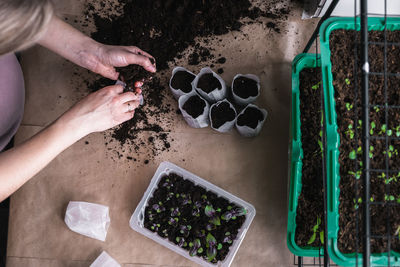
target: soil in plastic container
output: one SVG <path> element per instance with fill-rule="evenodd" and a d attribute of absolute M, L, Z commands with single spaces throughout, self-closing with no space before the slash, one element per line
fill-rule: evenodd
<path fill-rule="evenodd" d="M 205 73 L 207 74 L 203 74 L 199 79 L 197 84 L 197 88 L 199 88 L 205 92 L 208 93 L 212 92 L 213 90 L 217 88 L 218 90 L 222 89 L 222 86 L 219 80 L 211 73 Z"/>
<path fill-rule="evenodd" d="M 340 172 L 339 219 L 338 247 L 341 252 L 347 253 L 362 252 L 363 244 L 362 240 L 363 230 L 363 204 L 362 197 L 363 193 L 362 178 L 362 141 L 361 136 L 362 128 L 361 113 L 361 70 L 360 49 L 355 50 L 355 46 L 359 44 L 359 32 L 340 30 L 335 30 L 330 37 L 330 45 L 338 129 L 340 137 L 339 174 Z M 385 84 L 383 75 L 369 74 L 369 94 L 371 107 L 369 111 L 371 140 L 369 149 L 370 169 L 385 170 L 387 165 L 393 171 L 400 169 L 400 141 L 391 138 L 400 136 L 400 109 L 388 108 L 388 117 L 385 116 Z M 400 205 L 400 172 L 389 172 L 371 171 L 370 211 L 371 235 L 376 236 L 385 236 L 389 233 L 392 236 L 389 249 L 400 252 Z M 369 57 L 370 73 L 384 72 L 384 46 L 379 44 L 369 45 Z M 400 78 L 388 75 L 386 99 L 389 105 L 400 105 Z M 387 73 L 400 73 L 400 47 L 388 44 L 387 51 Z M 384 238 L 371 238 L 371 253 L 387 252 L 388 248 L 388 240 Z M 371 31 L 369 35 L 369 41 L 384 42 L 384 32 Z M 400 31 L 387 31 L 387 42 L 397 42 L 400 38 Z M 359 69 L 359 75 L 356 80 L 354 76 L 354 69 Z M 387 134 L 389 143 L 384 140 Z"/>
<path fill-rule="evenodd" d="M 219 261 L 223 261 L 229 252 L 229 249 L 236 237 L 246 218 L 246 211 L 242 207 L 238 206 L 224 198 L 218 196 L 214 193 L 194 184 L 193 182 L 174 173 L 171 173 L 161 178 L 152 196 L 149 200 L 145 209 L 144 227 L 156 233 L 162 238 L 166 238 L 177 246 L 187 250 L 191 256 L 199 256 L 210 262 L 215 263 Z"/>
<path fill-rule="evenodd" d="M 187 100 L 183 106 L 183 109 L 191 116 L 195 119 L 200 116 L 204 111 L 205 106 L 206 108 L 206 104 L 204 100 L 198 96 L 197 95 L 193 95 Z"/>
<path fill-rule="evenodd" d="M 264 119 L 264 115 L 263 114 L 259 109 L 252 107 L 248 107 L 243 114 L 239 115 L 237 120 L 237 124 L 240 126 L 247 126 L 254 129 L 257 127 L 258 123 Z"/>
<path fill-rule="evenodd" d="M 252 97 L 257 96 L 258 92 L 258 87 L 257 82 L 251 79 L 244 77 L 239 77 L 235 79 L 233 86 L 233 92 L 238 96 L 244 99 L 245 99 L 252 96 Z"/>

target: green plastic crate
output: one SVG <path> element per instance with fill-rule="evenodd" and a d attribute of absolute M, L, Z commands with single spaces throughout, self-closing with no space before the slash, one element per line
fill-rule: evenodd
<path fill-rule="evenodd" d="M 320 59 L 317 63 L 316 54 L 298 54 L 292 62 L 292 102 L 291 135 L 291 148 L 290 171 L 290 183 L 289 202 L 288 213 L 287 236 L 287 245 L 290 251 L 297 256 L 312 257 L 317 257 L 323 254 L 323 248 L 309 247 L 299 247 L 295 241 L 296 219 L 296 214 L 298 202 L 298 197 L 300 196 L 302 184 L 301 182 L 302 170 L 302 163 L 303 153 L 301 141 L 300 114 L 299 73 L 305 68 L 313 68 L 320 67 Z"/>
<path fill-rule="evenodd" d="M 338 161 L 340 140 L 337 130 L 337 117 L 335 109 L 334 90 L 332 83 L 333 79 L 331 70 L 332 66 L 330 59 L 329 37 L 331 32 L 338 29 L 353 30 L 360 30 L 359 19 L 356 26 L 354 18 L 330 18 L 321 25 L 320 32 L 320 38 L 322 61 L 322 74 L 324 90 L 325 106 L 325 112 L 327 139 L 327 151 L 328 207 L 328 237 L 328 251 L 331 258 L 336 264 L 343 266 L 352 266 L 356 265 L 356 253 L 346 254 L 340 252 L 337 246 L 337 238 L 339 227 L 339 182 L 340 178 Z M 371 264 L 374 266 L 386 266 L 388 262 L 388 253 L 371 254 Z M 373 30 L 384 31 L 384 18 L 373 18 L 368 18 L 368 30 Z M 396 30 L 400 29 L 400 18 L 387 18 L 387 30 Z M 400 266 L 400 254 L 392 251 L 390 259 L 391 266 Z M 362 255 L 358 254 L 358 265 L 362 267 Z"/>

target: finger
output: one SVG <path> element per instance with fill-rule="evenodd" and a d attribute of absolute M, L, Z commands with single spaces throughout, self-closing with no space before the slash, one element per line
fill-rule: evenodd
<path fill-rule="evenodd" d="M 134 87 L 139 87 L 139 88 L 143 86 L 144 82 L 142 81 L 137 81 L 134 83 Z"/>
<path fill-rule="evenodd" d="M 140 103 L 139 101 L 129 101 L 124 104 L 124 108 L 125 112 L 133 112 L 138 106 L 139 108 Z"/>
<path fill-rule="evenodd" d="M 142 95 L 142 89 L 138 87 L 135 88 L 135 93 L 140 95 L 141 93 Z"/>
<path fill-rule="evenodd" d="M 137 47 L 133 46 L 130 46 L 126 47 L 126 48 L 133 53 L 138 54 L 140 54 L 154 59 L 154 57 L 148 53 L 144 51 Z"/>
<path fill-rule="evenodd" d="M 122 123 L 131 119 L 134 117 L 135 111 L 131 111 L 133 112 L 126 112 L 121 115 L 121 123 Z"/>
<path fill-rule="evenodd" d="M 123 86 L 119 85 L 113 85 L 105 87 L 98 91 L 100 92 L 104 92 L 104 93 L 108 92 L 112 92 L 113 95 L 117 95 L 123 92 Z"/>
<path fill-rule="evenodd" d="M 140 96 L 132 92 L 125 92 L 127 93 L 120 94 L 120 95 L 116 97 L 116 101 L 123 104 L 132 101 L 138 101 L 140 100 Z"/>
<path fill-rule="evenodd" d="M 104 65 L 99 63 L 99 65 L 98 63 L 93 71 L 101 75 L 106 78 L 112 79 L 113 80 L 117 80 L 119 75 L 118 71 L 117 73 L 114 67 Z"/>
<path fill-rule="evenodd" d="M 156 72 L 156 68 L 151 62 L 149 57 L 141 55 L 139 55 L 128 52 L 125 57 L 126 57 L 126 61 L 128 65 L 133 64 L 137 64 L 141 66 L 146 70 L 150 72 Z"/>

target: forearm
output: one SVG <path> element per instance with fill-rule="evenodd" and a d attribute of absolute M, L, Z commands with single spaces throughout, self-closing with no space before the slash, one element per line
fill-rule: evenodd
<path fill-rule="evenodd" d="M 96 59 L 94 56 L 94 51 L 100 50 L 100 44 L 63 21 L 59 17 L 54 16 L 49 24 L 47 31 L 39 42 L 39 44 L 49 49 L 74 63 L 83 67 L 88 68 L 96 64 Z"/>
<path fill-rule="evenodd" d="M 79 139 L 80 136 L 73 134 L 73 130 L 61 120 L 58 120 L 50 126 L 20 145 L 0 154 L 0 202 L 17 190 L 32 177 L 38 173 L 42 169 L 60 153 Z"/>

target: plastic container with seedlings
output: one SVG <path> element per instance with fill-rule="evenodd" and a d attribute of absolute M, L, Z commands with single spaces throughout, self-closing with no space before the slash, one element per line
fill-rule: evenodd
<path fill-rule="evenodd" d="M 210 69 L 211 68 L 206 67 L 201 69 L 200 73 L 198 74 L 193 82 L 193 88 L 204 98 L 209 102 L 214 103 L 221 100 L 226 98 L 227 94 L 227 90 L 226 85 L 223 79 L 217 74 Z"/>
<path fill-rule="evenodd" d="M 235 124 L 236 117 L 237 115 L 236 111 L 234 107 L 228 100 L 224 99 L 224 100 L 218 102 L 212 105 L 211 104 L 209 116 L 211 128 L 219 132 L 227 132 L 231 130 Z"/>
<path fill-rule="evenodd" d="M 236 127 L 238 131 L 242 136 L 247 137 L 253 137 L 258 135 L 261 130 L 266 119 L 268 114 L 266 110 L 260 108 L 253 104 L 249 104 L 240 112 L 236 120 Z"/>
<path fill-rule="evenodd" d="M 175 98 L 178 99 L 180 96 L 191 93 L 193 90 L 192 83 L 196 76 L 195 74 L 182 67 L 175 67 L 172 72 L 172 75 L 169 84 L 169 86 Z"/>
<path fill-rule="evenodd" d="M 197 176 L 169 162 L 162 162 L 158 168 L 141 200 L 130 219 L 130 225 L 132 229 L 196 263 L 202 266 L 214 266 L 229 267 L 245 236 L 256 213 L 255 208 L 250 204 Z M 181 222 L 188 222 L 182 218 L 194 216 L 196 222 L 206 218 L 213 229 L 199 229 L 194 222 L 189 226 Z M 190 188 L 179 194 L 175 193 L 177 184 Z M 224 205 L 214 203 L 218 200 L 233 206 L 227 213 Z M 238 209 L 244 212 L 237 217 L 227 216 Z M 237 231 L 224 233 L 232 225 L 237 225 Z M 168 197 L 163 202 L 157 196 L 161 196 L 160 192 L 165 192 L 161 195 Z M 159 222 L 160 218 L 168 217 L 167 223 Z M 175 183 L 172 177 L 181 177 L 179 183 Z M 214 256 L 213 260 L 209 261 L 210 252 Z M 176 208 L 171 208 L 171 203 L 175 203 Z M 153 202 L 160 200 L 155 204 L 149 205 Z M 196 237 L 201 233 L 202 237 Z"/>
<path fill-rule="evenodd" d="M 257 99 L 260 94 L 260 82 L 259 78 L 255 75 L 251 74 L 237 74 L 234 78 L 232 82 L 231 91 L 232 89 L 232 95 L 234 100 L 237 104 L 245 106 L 246 105 L 252 103 Z"/>
<path fill-rule="evenodd" d="M 209 126 L 209 120 L 208 116 L 209 112 L 209 105 L 207 101 L 200 96 L 194 91 L 188 94 L 183 95 L 178 99 L 179 108 L 185 120 L 191 127 L 196 128 L 203 128 Z"/>

